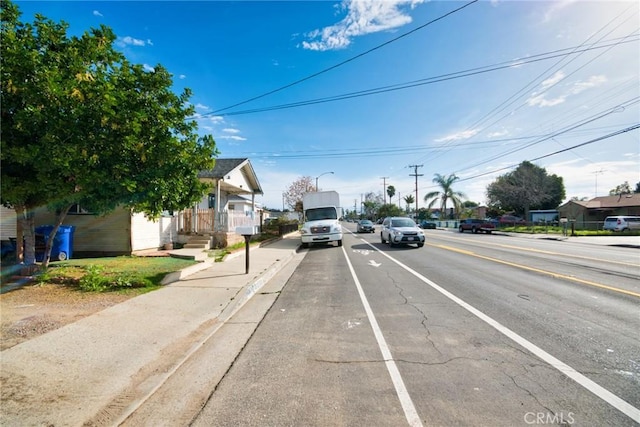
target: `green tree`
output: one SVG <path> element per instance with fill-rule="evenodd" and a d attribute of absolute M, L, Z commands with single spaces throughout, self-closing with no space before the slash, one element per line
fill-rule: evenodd
<path fill-rule="evenodd" d="M 392 199 L 396 192 L 396 190 L 394 186 L 393 185 L 389 185 L 386 189 L 386 193 L 389 197 L 389 203 L 392 203 Z"/>
<path fill-rule="evenodd" d="M 489 200 L 489 205 L 492 210 L 503 211 L 512 211 L 528 219 L 530 209 L 555 209 L 565 199 L 565 190 L 562 178 L 555 175 L 548 175 L 545 169 L 524 160 L 514 171 L 500 176 L 487 187 L 487 196 Z"/>
<path fill-rule="evenodd" d="M 388 204 L 384 204 L 378 208 L 378 218 L 382 218 L 390 216 L 401 216 L 403 213 L 401 209 L 396 205 L 391 203 L 386 203 Z"/>
<path fill-rule="evenodd" d="M 609 195 L 613 195 L 630 194 L 632 193 L 631 187 L 627 180 L 624 183 L 617 186 L 609 191 Z"/>
<path fill-rule="evenodd" d="M 415 201 L 415 199 L 413 195 L 408 195 L 403 198 L 407 206 L 406 209 L 407 213 L 411 211 L 411 206 Z"/>
<path fill-rule="evenodd" d="M 428 203 L 427 209 L 431 209 L 439 200 L 440 202 L 441 219 L 446 214 L 447 204 L 450 200 L 452 203 L 457 216 L 459 214 L 461 209 L 462 199 L 467 197 L 464 193 L 458 191 L 454 191 L 453 184 L 460 179 L 454 174 L 447 176 L 436 173 L 432 181 L 440 187 L 440 190 L 430 192 L 424 196 L 424 201 Z"/>
<path fill-rule="evenodd" d="M 383 200 L 382 193 L 376 194 L 373 192 L 369 192 L 364 194 L 364 199 L 362 203 L 362 213 L 364 217 L 369 219 L 374 220 L 379 217 L 378 212 L 379 207 L 383 205 Z"/>
<path fill-rule="evenodd" d="M 317 191 L 312 177 L 308 176 L 302 176 L 291 183 L 285 191 L 283 195 L 285 202 L 290 208 L 296 212 L 303 212 L 302 199 L 304 193 Z"/>
<path fill-rule="evenodd" d="M 195 108 L 188 102 L 192 92 L 187 88 L 180 96 L 173 93 L 171 75 L 159 64 L 151 71 L 130 62 L 112 46 L 116 37 L 109 27 L 94 28 L 79 37 L 67 37 L 67 23 L 56 23 L 40 15 L 31 23 L 21 23 L 19 9 L 12 2 L 3 0 L 1 6 L 3 59 L 1 85 L 1 118 L 2 204 L 16 209 L 26 240 L 25 264 L 36 262 L 33 250 L 33 210 L 45 205 L 59 214 L 51 238 L 63 222 L 70 207 L 77 203 L 97 214 L 107 214 L 119 206 L 156 218 L 165 210 L 181 210 L 198 202 L 209 187 L 198 179 L 199 171 L 213 168 L 218 151 L 211 135 L 199 137 L 196 122 L 187 118 L 195 114 Z M 48 266 L 50 250 L 48 246 L 43 266 Z"/>

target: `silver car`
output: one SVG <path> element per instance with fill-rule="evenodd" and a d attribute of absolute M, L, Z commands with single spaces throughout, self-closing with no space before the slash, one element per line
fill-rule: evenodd
<path fill-rule="evenodd" d="M 419 247 L 424 247 L 425 237 L 423 230 L 418 227 L 412 219 L 404 217 L 388 217 L 383 220 L 380 236 L 382 243 L 387 243 L 392 247 L 396 245 L 402 245 L 415 244 Z"/>

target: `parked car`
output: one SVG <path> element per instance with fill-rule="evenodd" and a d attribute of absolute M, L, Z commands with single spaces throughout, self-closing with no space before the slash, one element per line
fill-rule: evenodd
<path fill-rule="evenodd" d="M 436 223 L 432 221 L 424 220 L 422 220 L 419 225 L 420 228 L 425 229 L 436 229 Z"/>
<path fill-rule="evenodd" d="M 459 232 L 470 231 L 473 233 L 484 232 L 489 234 L 495 229 L 495 225 L 492 222 L 480 219 L 474 219 L 470 218 L 461 220 L 459 227 Z"/>
<path fill-rule="evenodd" d="M 416 224 L 412 219 L 404 217 L 388 217 L 383 220 L 380 236 L 382 243 L 388 243 L 390 247 L 401 244 L 404 245 L 411 244 L 415 244 L 419 247 L 424 246 L 425 238 L 424 232 Z"/>
<path fill-rule="evenodd" d="M 525 225 L 526 221 L 523 219 L 519 217 L 511 215 L 502 215 L 498 220 L 499 224 L 502 225 Z"/>
<path fill-rule="evenodd" d="M 357 233 L 365 232 L 369 233 L 373 233 L 375 232 L 375 228 L 373 222 L 369 220 L 360 220 L 357 224 Z"/>
<path fill-rule="evenodd" d="M 621 231 L 640 230 L 640 216 L 609 216 L 605 218 L 603 230 L 617 231 Z"/>

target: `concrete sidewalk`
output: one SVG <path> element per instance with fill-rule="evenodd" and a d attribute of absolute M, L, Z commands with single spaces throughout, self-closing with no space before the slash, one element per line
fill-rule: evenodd
<path fill-rule="evenodd" d="M 300 241 L 296 232 L 268 245 L 250 249 L 250 274 L 245 274 L 245 251 L 230 256 L 222 263 L 202 264 L 185 277 L 173 276 L 178 280 L 159 290 L 139 296 L 6 350 L 0 353 L 2 368 L 0 375 L 2 403 L 0 425 L 35 425 L 80 426 L 93 419 L 118 396 L 133 388 L 138 393 L 153 389 L 173 367 L 166 363 L 184 355 L 185 349 L 196 345 L 204 337 L 213 335 L 219 328 L 292 259 L 297 252 Z"/>

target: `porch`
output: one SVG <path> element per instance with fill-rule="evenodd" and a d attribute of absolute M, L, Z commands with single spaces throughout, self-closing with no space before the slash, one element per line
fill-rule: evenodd
<path fill-rule="evenodd" d="M 247 226 L 260 226 L 260 217 L 254 212 L 230 211 L 217 212 L 213 209 L 192 209 L 180 212 L 177 219 L 178 237 L 178 242 L 183 243 L 187 243 L 192 236 L 209 236 L 211 240 L 210 248 L 230 246 L 238 242 L 244 241 L 243 237 L 235 233 L 236 227 Z"/>

